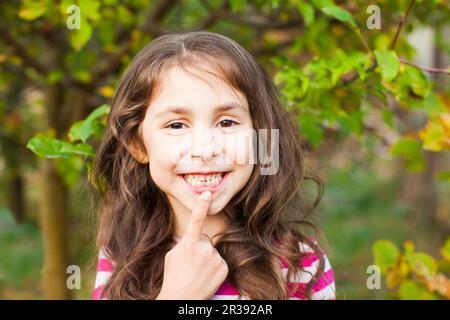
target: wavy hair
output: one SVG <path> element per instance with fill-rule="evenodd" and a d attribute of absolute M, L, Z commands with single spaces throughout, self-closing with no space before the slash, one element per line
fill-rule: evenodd
<path fill-rule="evenodd" d="M 97 243 L 114 262 L 115 269 L 104 289 L 104 293 L 108 299 L 155 299 L 159 293 L 163 279 L 165 254 L 176 244 L 173 237 L 174 225 L 173 212 L 166 196 L 153 181 L 147 165 L 139 162 L 132 155 L 129 148 L 131 141 L 136 141 L 143 148 L 139 128 L 151 100 L 160 89 L 162 72 L 172 65 L 199 67 L 194 63 L 199 60 L 209 62 L 220 77 L 235 89 L 244 94 L 247 99 L 254 129 L 269 129 L 268 143 L 270 147 L 270 129 L 279 129 L 279 166 L 275 175 L 261 175 L 262 164 L 257 163 L 246 186 L 230 200 L 222 213 L 230 220 L 229 229 L 220 234 L 215 247 L 228 264 L 229 270 L 227 280 L 234 285 L 241 294 L 253 299 L 288 299 L 289 289 L 280 272 L 280 264 L 273 262 L 282 259 L 288 264 L 287 280 L 292 274 L 302 271 L 300 261 L 305 254 L 299 246 L 299 242 L 308 245 L 317 253 L 321 252 L 316 242 L 301 232 L 302 225 L 314 226 L 306 221 L 306 217 L 318 205 L 323 193 L 323 185 L 317 178 L 309 176 L 305 173 L 304 153 L 296 124 L 291 115 L 282 106 L 277 89 L 268 73 L 252 55 L 236 42 L 222 35 L 204 31 L 195 31 L 186 33 L 172 33 L 157 38 L 139 52 L 123 75 L 113 100 L 104 135 L 94 162 L 93 178 L 100 187 L 99 219 Z M 319 192 L 311 208 L 306 211 L 303 197 L 299 192 L 303 183 L 307 178 L 317 183 Z M 312 286 L 324 271 L 324 255 L 319 253 L 320 261 L 318 270 L 306 287 L 305 295 L 310 296 Z"/>

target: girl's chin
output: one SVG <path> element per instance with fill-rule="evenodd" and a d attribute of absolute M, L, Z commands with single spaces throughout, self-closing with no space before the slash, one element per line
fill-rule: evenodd
<path fill-rule="evenodd" d="M 213 199 L 210 205 L 208 212 L 208 216 L 211 216 L 219 214 L 222 210 L 224 206 L 223 207 L 220 203 L 220 199 L 214 200 L 216 199 Z M 196 202 L 195 198 L 191 206 L 187 206 L 187 208 L 191 207 L 191 211 L 190 209 L 191 213 L 195 207 L 196 203 Z"/>

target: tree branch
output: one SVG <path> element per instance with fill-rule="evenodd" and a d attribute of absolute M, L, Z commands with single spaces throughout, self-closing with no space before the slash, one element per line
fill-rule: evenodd
<path fill-rule="evenodd" d="M 211 13 L 199 24 L 199 29 L 204 30 L 209 28 L 215 24 L 219 19 L 225 15 L 229 8 L 229 1 L 225 0 L 221 3 L 217 9 L 214 9 L 211 5 L 207 0 L 203 0 L 201 1 L 202 5 Z"/>
<path fill-rule="evenodd" d="M 9 33 L 5 29 L 0 29 L 0 37 L 8 47 L 10 47 L 14 53 L 21 59 L 25 66 L 32 68 L 40 74 L 45 76 L 50 71 L 47 67 L 41 64 L 35 59 L 29 55 L 25 47 L 19 42 Z"/>
<path fill-rule="evenodd" d="M 398 41 L 399 36 L 406 21 L 408 17 L 415 0 L 410 0 L 402 16 L 402 18 L 397 27 L 395 35 L 391 43 L 390 48 L 391 50 L 395 49 L 395 47 Z M 356 80 L 359 76 L 358 71 L 354 70 L 346 74 L 341 78 L 341 81 L 342 85 L 346 85 Z M 366 72 L 370 72 L 374 70 L 377 66 L 377 62 L 375 58 L 372 58 L 372 62 L 371 66 L 367 69 L 366 68 Z"/>
<path fill-rule="evenodd" d="M 133 43 L 131 37 L 118 36 L 123 39 L 118 49 L 101 60 L 91 71 L 91 78 L 90 85 L 95 86 L 100 82 L 108 75 L 119 67 L 122 57 L 130 51 Z M 142 32 L 157 37 L 167 32 L 158 26 L 165 16 L 177 2 L 179 0 L 161 0 L 158 4 L 149 14 L 145 22 L 139 29 Z"/>
<path fill-rule="evenodd" d="M 399 57 L 399 61 L 403 64 L 409 65 L 427 72 L 432 73 L 438 73 L 450 75 L 450 66 L 449 66 L 445 69 L 436 68 L 430 67 L 424 67 L 407 60 L 400 58 Z"/>
<path fill-rule="evenodd" d="M 415 0 L 410 0 L 404 13 L 403 14 L 399 24 L 398 24 L 396 32 L 390 47 L 391 50 L 395 49 L 395 47 L 398 41 L 400 34 L 407 19 L 411 9 L 414 4 Z"/>

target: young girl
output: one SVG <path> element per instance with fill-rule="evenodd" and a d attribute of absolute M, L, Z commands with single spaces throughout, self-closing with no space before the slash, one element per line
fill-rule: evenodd
<path fill-rule="evenodd" d="M 93 299 L 335 299 L 333 272 L 326 257 L 315 241 L 300 232 L 299 225 L 306 224 L 303 213 L 293 206 L 305 176 L 303 154 L 295 124 L 279 102 L 277 91 L 269 75 L 257 61 L 237 43 L 222 35 L 201 31 L 182 34 L 170 34 L 159 37 L 139 52 L 123 76 L 113 101 L 103 140 L 97 154 L 94 173 L 99 185 L 103 185 L 99 230 L 97 242 L 100 251 Z M 267 144 L 268 140 L 270 147 L 270 157 L 278 161 L 268 173 L 267 163 L 255 158 Z M 259 135 L 265 128 L 268 135 L 267 140 Z"/>

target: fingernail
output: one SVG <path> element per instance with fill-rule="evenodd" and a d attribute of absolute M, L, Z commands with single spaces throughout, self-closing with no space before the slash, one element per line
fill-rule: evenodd
<path fill-rule="evenodd" d="M 210 199 L 212 195 L 210 191 L 206 191 L 202 193 L 201 196 L 203 199 L 208 200 Z"/>

